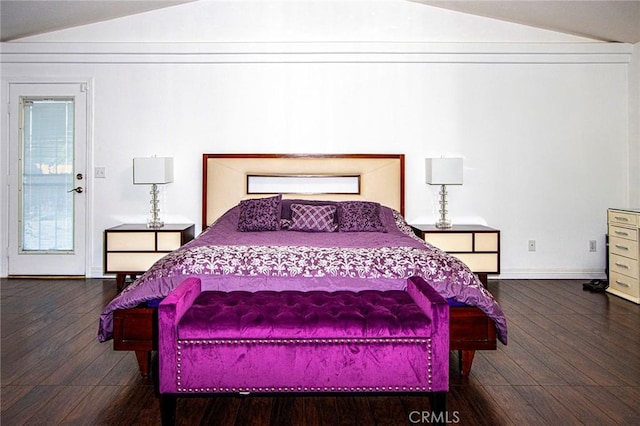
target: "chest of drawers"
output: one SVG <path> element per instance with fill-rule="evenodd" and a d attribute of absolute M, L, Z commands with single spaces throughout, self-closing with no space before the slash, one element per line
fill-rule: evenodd
<path fill-rule="evenodd" d="M 639 243 L 640 227 L 640 210 L 628 209 L 608 209 L 609 257 L 609 283 L 608 292 L 640 304 L 640 247 Z"/>

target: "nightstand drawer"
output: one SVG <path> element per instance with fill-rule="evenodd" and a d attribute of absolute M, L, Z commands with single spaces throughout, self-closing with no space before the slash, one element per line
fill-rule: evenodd
<path fill-rule="evenodd" d="M 157 237 L 157 251 L 171 251 L 175 250 L 181 246 L 181 232 L 158 232 Z"/>
<path fill-rule="evenodd" d="M 476 273 L 499 273 L 498 253 L 452 253 L 452 256 L 456 257 L 468 266 L 470 270 Z"/>
<path fill-rule="evenodd" d="M 608 219 L 609 223 L 621 224 L 627 226 L 638 227 L 638 215 L 633 213 L 619 211 L 610 209 L 608 212 Z"/>
<path fill-rule="evenodd" d="M 609 235 L 611 238 L 615 237 L 629 240 L 634 241 L 638 241 L 638 229 L 626 228 L 623 227 L 610 225 L 609 228 Z"/>
<path fill-rule="evenodd" d="M 622 296 L 628 296 L 634 301 L 638 304 L 640 297 L 640 282 L 638 278 L 633 278 L 613 272 L 611 274 L 608 291 Z"/>
<path fill-rule="evenodd" d="M 469 252 L 473 251 L 473 233 L 453 233 L 449 234 L 443 233 L 425 233 L 424 240 L 428 243 L 446 252 Z"/>
<path fill-rule="evenodd" d="M 639 278 L 639 262 L 635 260 L 613 254 L 610 254 L 610 270 L 633 278 Z"/>
<path fill-rule="evenodd" d="M 499 237 L 497 232 L 488 232 L 486 233 L 478 233 L 474 234 L 474 252 L 497 252 L 499 248 Z"/>
<path fill-rule="evenodd" d="M 106 259 L 106 273 L 121 272 L 121 271 L 142 272 L 147 270 L 158 260 L 168 253 L 153 252 L 145 253 L 140 252 L 136 253 L 120 253 L 112 252 L 107 254 Z"/>
<path fill-rule="evenodd" d="M 108 232 L 106 235 L 106 251 L 155 251 L 155 233 L 145 232 Z"/>
<path fill-rule="evenodd" d="M 609 243 L 610 253 L 613 254 L 623 256 L 632 259 L 638 260 L 638 242 L 615 237 L 611 237 Z"/>

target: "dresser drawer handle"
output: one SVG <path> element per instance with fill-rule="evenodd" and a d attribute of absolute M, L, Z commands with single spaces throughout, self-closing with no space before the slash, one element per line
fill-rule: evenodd
<path fill-rule="evenodd" d="M 623 287 L 628 288 L 630 287 L 630 285 L 619 281 L 618 280 L 614 281 L 619 285 Z"/>
<path fill-rule="evenodd" d="M 628 265 L 623 264 L 616 262 L 615 261 L 615 265 L 621 268 L 628 269 L 630 269 Z"/>
<path fill-rule="evenodd" d="M 629 248 L 629 247 L 624 246 L 616 244 L 615 247 L 622 250 L 627 250 L 628 252 Z"/>
<path fill-rule="evenodd" d="M 615 234 L 623 236 L 629 236 L 629 233 L 620 231 L 615 231 Z"/>
<path fill-rule="evenodd" d="M 629 219 L 625 217 L 615 216 L 615 219 L 619 221 L 623 221 L 628 222 L 629 220 Z"/>

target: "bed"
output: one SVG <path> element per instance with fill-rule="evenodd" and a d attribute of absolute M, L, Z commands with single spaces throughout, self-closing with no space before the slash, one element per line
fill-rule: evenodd
<path fill-rule="evenodd" d="M 322 290 L 403 289 L 409 276 L 421 276 L 450 302 L 450 350 L 458 351 L 462 375 L 469 375 L 475 350 L 495 350 L 498 341 L 507 344 L 506 320 L 499 306 L 479 280 L 462 262 L 417 238 L 404 219 L 404 154 L 345 155 L 229 154 L 203 154 L 202 213 L 203 232 L 195 239 L 161 259 L 106 306 L 101 316 L 98 336 L 100 341 L 114 340 L 114 349 L 135 351 L 142 375 L 148 374 L 150 353 L 157 347 L 157 304 L 187 277 L 196 276 L 201 279 L 205 288 L 219 290 Z"/>

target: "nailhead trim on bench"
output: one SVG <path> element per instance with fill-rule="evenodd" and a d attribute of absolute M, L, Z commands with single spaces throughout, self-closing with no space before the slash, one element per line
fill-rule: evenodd
<path fill-rule="evenodd" d="M 389 343 L 406 344 L 425 343 L 430 344 L 431 338 L 404 338 L 382 337 L 380 338 L 328 338 L 306 339 L 212 339 L 196 340 L 192 339 L 178 340 L 178 344 L 190 345 L 218 345 L 225 344 L 229 345 L 246 344 L 316 344 L 339 343 L 337 344 L 352 343 L 360 344 L 381 343 L 387 344 Z"/>
<path fill-rule="evenodd" d="M 216 339 L 194 340 L 177 340 L 176 362 L 177 372 L 176 376 L 177 392 L 182 393 L 225 393 L 252 392 L 256 393 L 265 392 L 381 392 L 420 391 L 428 392 L 432 390 L 432 343 L 430 338 L 330 338 L 326 339 Z M 227 345 L 250 344 L 319 344 L 333 343 L 338 344 L 363 344 L 380 343 L 413 344 L 427 343 L 428 369 L 427 373 L 429 386 L 389 386 L 325 387 L 303 387 L 299 386 L 285 387 L 259 387 L 183 388 L 181 384 L 181 374 L 182 350 L 183 346 L 196 345 Z"/>

